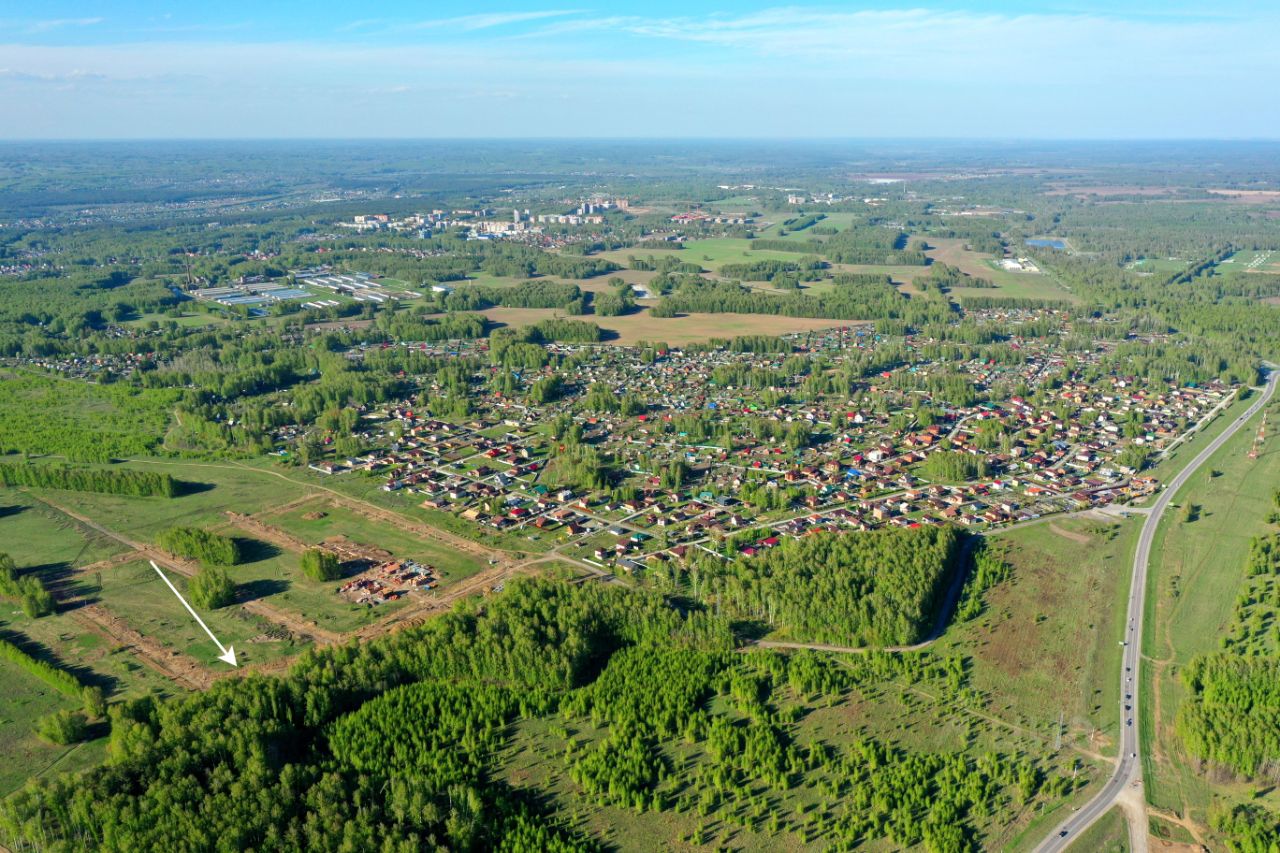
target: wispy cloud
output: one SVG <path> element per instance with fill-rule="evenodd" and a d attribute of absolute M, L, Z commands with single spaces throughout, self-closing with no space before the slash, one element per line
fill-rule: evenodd
<path fill-rule="evenodd" d="M 484 30 L 581 14 L 575 10 L 540 10 L 542 11 L 518 12 L 482 13 L 410 22 L 400 22 L 383 18 L 363 19 L 351 22 L 341 27 L 340 31 L 356 31 L 374 29 L 391 32 L 438 30 L 442 31 L 465 32 Z"/>
<path fill-rule="evenodd" d="M 84 18 L 68 18 L 33 20 L 22 22 L 21 29 L 28 34 L 37 34 L 65 28 L 92 26 L 104 22 L 102 17 L 86 17 Z"/>
<path fill-rule="evenodd" d="M 1260 22 L 1171 18 L 1162 20 L 1138 19 L 1100 13 L 1047 13 L 1003 14 L 917 8 L 847 11 L 808 7 L 778 7 L 742 14 L 721 13 L 699 16 L 601 16 L 551 22 L 519 37 L 543 40 L 559 37 L 594 40 L 613 35 L 723 49 L 728 54 L 824 64 L 829 74 L 852 74 L 880 78 L 947 78 L 971 73 L 985 80 L 1012 73 L 1024 80 L 1069 78 L 1073 73 L 1093 78 L 1121 70 L 1201 75 L 1206 71 L 1197 61 L 1220 63 L 1224 44 L 1232 44 L 1232 63 L 1274 68 L 1280 64 L 1263 43 L 1248 35 Z"/>

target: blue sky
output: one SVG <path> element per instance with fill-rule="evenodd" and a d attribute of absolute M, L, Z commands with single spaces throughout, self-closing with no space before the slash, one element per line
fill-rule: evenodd
<path fill-rule="evenodd" d="M 1164 0 L 1001 2 L 995 0 L 778 4 L 719 0 L 503 3 L 380 2 L 249 3 L 0 1 L 0 138 L 621 137 L 1280 138 L 1280 111 L 1273 96 L 1280 71 L 1280 3 L 1228 0 L 1211 4 Z"/>

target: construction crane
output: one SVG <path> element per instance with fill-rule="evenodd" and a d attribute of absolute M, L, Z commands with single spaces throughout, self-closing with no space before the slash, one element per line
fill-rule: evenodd
<path fill-rule="evenodd" d="M 1257 460 L 1262 446 L 1265 441 L 1265 434 L 1267 413 L 1264 412 L 1262 421 L 1251 448 L 1248 454 L 1248 458 Z"/>

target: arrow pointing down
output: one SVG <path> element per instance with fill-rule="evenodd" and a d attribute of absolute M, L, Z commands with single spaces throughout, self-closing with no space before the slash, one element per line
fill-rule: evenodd
<path fill-rule="evenodd" d="M 197 622 L 213 641 L 222 653 L 218 658 L 234 667 L 238 666 L 234 648 L 230 646 L 224 647 L 201 618 L 174 586 L 153 559 L 150 563 L 157 573 Z"/>

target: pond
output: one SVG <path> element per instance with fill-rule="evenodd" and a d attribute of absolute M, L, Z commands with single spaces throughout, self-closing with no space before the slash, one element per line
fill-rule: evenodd
<path fill-rule="evenodd" d="M 1028 239 L 1025 241 L 1028 246 L 1044 248 L 1051 248 L 1057 250 L 1065 250 L 1067 247 L 1065 240 L 1054 238 L 1038 238 L 1036 239 Z"/>

